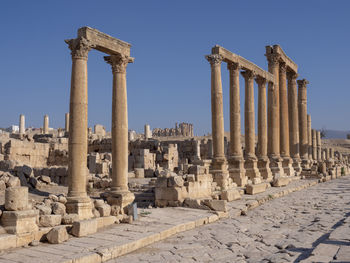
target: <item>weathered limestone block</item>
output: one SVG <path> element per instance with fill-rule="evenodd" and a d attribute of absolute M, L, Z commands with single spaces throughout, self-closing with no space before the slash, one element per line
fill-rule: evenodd
<path fill-rule="evenodd" d="M 135 168 L 135 177 L 138 178 L 144 178 L 145 176 L 145 169 L 143 168 Z"/>
<path fill-rule="evenodd" d="M 10 187 L 5 190 L 5 209 L 9 211 L 13 211 L 26 210 L 28 209 L 28 188 L 26 187 Z"/>
<path fill-rule="evenodd" d="M 64 214 L 66 215 L 62 216 L 62 224 L 66 225 L 70 225 L 77 221 L 79 221 L 79 215 L 77 214 Z"/>
<path fill-rule="evenodd" d="M 232 201 L 236 200 L 241 199 L 241 196 L 239 192 L 237 191 L 239 190 L 233 189 L 228 189 L 230 190 L 226 190 L 222 191 L 221 196 L 220 194 L 221 200 L 225 200 L 229 202 Z"/>
<path fill-rule="evenodd" d="M 57 226 L 61 224 L 62 216 L 60 215 L 41 215 L 39 221 L 40 225 L 44 227 L 52 227 Z"/>
<path fill-rule="evenodd" d="M 282 176 L 282 177 L 275 178 L 272 183 L 273 186 L 276 187 L 280 187 L 288 185 L 290 182 L 290 178 Z"/>
<path fill-rule="evenodd" d="M 200 199 L 194 199 L 186 198 L 184 202 L 184 206 L 187 207 L 191 208 L 198 209 L 210 210 L 211 209 L 207 206 L 203 204 L 202 204 Z"/>
<path fill-rule="evenodd" d="M 38 227 L 36 223 L 37 215 L 38 217 L 38 212 L 35 210 L 26 210 L 22 211 L 4 211 L 1 218 L 1 223 L 7 232 L 7 233 L 12 234 L 21 234 L 34 232 L 38 231 Z"/>
<path fill-rule="evenodd" d="M 252 195 L 260 193 L 265 192 L 267 188 L 267 184 L 265 183 L 262 183 L 258 184 L 250 184 L 246 186 L 246 193 Z"/>
<path fill-rule="evenodd" d="M 46 236 L 49 243 L 54 244 L 59 244 L 68 240 L 69 236 L 68 235 L 67 230 L 65 226 L 59 226 L 52 228 L 47 234 Z"/>
<path fill-rule="evenodd" d="M 186 187 L 176 187 L 170 188 L 166 187 L 158 188 L 158 186 L 155 190 L 155 196 L 156 200 L 160 200 L 177 201 L 183 202 L 186 197 L 187 199 L 187 194 Z"/>
<path fill-rule="evenodd" d="M 6 186 L 9 188 L 16 187 L 20 187 L 21 185 L 20 181 L 18 177 L 10 177 L 8 181 L 6 182 Z"/>
<path fill-rule="evenodd" d="M 91 219 L 87 220 L 79 221 L 73 223 L 72 230 L 72 235 L 79 237 L 86 236 L 97 232 L 97 220 L 95 219 Z"/>
<path fill-rule="evenodd" d="M 52 211 L 51 206 L 43 205 L 36 205 L 35 208 L 39 211 L 39 215 L 51 215 Z"/>
<path fill-rule="evenodd" d="M 184 181 L 182 177 L 180 176 L 175 176 L 168 178 L 168 185 L 166 186 L 171 187 L 180 187 L 184 186 Z"/>
<path fill-rule="evenodd" d="M 111 206 L 107 204 L 102 204 L 104 205 L 99 206 L 96 208 L 98 211 L 100 215 L 100 217 L 104 217 L 112 215 L 111 214 Z"/>
<path fill-rule="evenodd" d="M 57 215 L 61 215 L 63 216 L 66 212 L 66 206 L 63 204 L 59 202 L 53 202 L 51 206 L 53 214 Z"/>
<path fill-rule="evenodd" d="M 212 210 L 217 211 L 227 212 L 227 201 L 225 200 L 205 200 L 202 202 Z"/>

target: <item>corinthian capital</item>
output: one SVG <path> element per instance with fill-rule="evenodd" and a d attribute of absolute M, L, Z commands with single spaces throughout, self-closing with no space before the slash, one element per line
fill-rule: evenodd
<path fill-rule="evenodd" d="M 211 54 L 213 55 L 208 55 L 204 57 L 209 61 L 209 62 L 211 65 L 212 66 L 220 65 L 223 59 L 223 57 L 221 55 L 217 54 Z"/>
<path fill-rule="evenodd" d="M 132 63 L 134 60 L 134 58 L 125 55 L 119 54 L 115 54 L 117 55 L 105 56 L 104 59 L 105 61 L 112 66 L 112 72 L 115 73 L 126 73 L 126 68 L 128 64 L 128 63 Z"/>
<path fill-rule="evenodd" d="M 95 47 L 95 45 L 91 43 L 92 42 L 86 39 L 87 38 L 80 37 L 79 38 L 66 40 L 64 41 L 68 44 L 69 48 L 71 51 L 72 58 L 80 58 L 87 59 L 88 55 L 88 53 L 91 49 Z"/>
<path fill-rule="evenodd" d="M 276 66 L 279 65 L 280 59 L 280 55 L 278 54 L 269 54 L 271 55 L 267 55 L 267 59 L 269 64 Z"/>
<path fill-rule="evenodd" d="M 242 75 L 245 79 L 245 80 L 249 80 L 254 78 L 255 76 L 255 72 L 250 70 L 246 70 L 241 73 Z"/>
<path fill-rule="evenodd" d="M 298 76 L 298 74 L 292 71 L 288 71 L 287 73 L 287 77 L 289 81 L 297 82 L 296 81 L 296 80 Z"/>
<path fill-rule="evenodd" d="M 286 74 L 286 68 L 287 70 L 286 63 L 282 62 L 281 63 L 280 61 L 279 66 L 280 73 L 285 74 Z"/>
<path fill-rule="evenodd" d="M 301 79 L 303 80 L 299 80 L 297 81 L 299 89 L 300 88 L 306 88 L 306 85 L 310 82 L 305 79 Z"/>
<path fill-rule="evenodd" d="M 259 87 L 266 87 L 266 82 L 267 82 L 265 78 L 258 75 L 258 76 L 255 77 L 255 80 Z"/>

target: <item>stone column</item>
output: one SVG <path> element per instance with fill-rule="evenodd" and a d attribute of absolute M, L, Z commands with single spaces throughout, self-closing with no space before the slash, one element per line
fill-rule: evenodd
<path fill-rule="evenodd" d="M 200 145 L 201 147 L 201 141 L 199 140 L 194 140 L 195 146 L 195 160 L 201 160 L 201 152 L 200 147 L 201 149 Z"/>
<path fill-rule="evenodd" d="M 293 161 L 293 167 L 296 173 L 299 174 L 301 173 L 301 161 L 299 151 L 299 135 L 298 104 L 297 89 L 296 80 L 298 76 L 296 73 L 290 71 L 287 75 L 288 83 L 288 103 L 289 125 L 289 136 L 290 154 Z"/>
<path fill-rule="evenodd" d="M 289 133 L 289 126 L 288 103 L 287 88 L 287 84 L 286 75 L 287 77 L 286 65 L 284 62 L 280 62 L 279 75 L 279 81 L 280 103 L 280 152 L 283 159 L 283 166 L 285 174 L 289 176 L 294 176 L 294 170 L 292 166 L 293 161 L 290 157 Z"/>
<path fill-rule="evenodd" d="M 241 72 L 245 80 L 245 162 L 246 176 L 252 181 L 254 185 L 261 182 L 261 175 L 257 167 L 257 158 L 255 154 L 255 123 L 254 100 L 254 72 L 246 70 L 245 72 Z"/>
<path fill-rule="evenodd" d="M 317 160 L 317 131 L 313 129 L 312 130 L 312 158 L 313 160 Z"/>
<path fill-rule="evenodd" d="M 144 127 L 144 132 L 145 140 L 149 140 L 147 139 L 152 138 L 150 127 L 150 125 L 146 124 Z"/>
<path fill-rule="evenodd" d="M 213 174 L 214 180 L 222 189 L 226 189 L 228 186 L 228 178 L 229 176 L 227 168 L 227 163 L 226 158 L 224 154 L 224 129 L 223 106 L 222 84 L 221 77 L 221 63 L 223 59 L 222 55 L 215 54 L 206 56 L 206 58 L 209 62 L 211 66 L 211 99 L 212 121 L 212 129 L 213 151 L 213 157 L 211 169 L 211 173 Z"/>
<path fill-rule="evenodd" d="M 312 156 L 313 152 L 312 139 L 312 132 L 311 117 L 308 113 L 307 115 L 307 127 L 308 143 L 308 158 L 310 163 L 311 163 L 313 159 L 313 154 Z"/>
<path fill-rule="evenodd" d="M 127 102 L 126 73 L 126 68 L 129 63 L 133 62 L 133 58 L 119 54 L 105 57 L 105 61 L 112 66 L 113 80 L 112 112 L 112 176 L 111 174 L 112 181 L 111 190 L 107 199 L 108 203 L 111 205 L 115 205 L 124 208 L 134 201 L 134 195 L 128 190 L 128 125 Z"/>
<path fill-rule="evenodd" d="M 66 113 L 65 116 L 65 132 L 68 133 L 69 131 L 69 113 Z"/>
<path fill-rule="evenodd" d="M 232 63 L 228 63 L 228 67 L 230 79 L 230 139 L 229 162 L 229 170 L 230 176 L 238 186 L 245 186 L 247 182 L 247 179 L 245 175 L 244 162 L 242 151 L 241 134 L 241 129 L 240 106 L 240 97 L 239 76 L 240 68 L 238 64 Z"/>
<path fill-rule="evenodd" d="M 316 135 L 317 151 L 317 159 L 320 163 L 322 160 L 322 152 L 321 145 L 322 147 L 321 137 L 321 133 L 320 131 L 316 131 Z"/>
<path fill-rule="evenodd" d="M 302 80 L 298 80 L 298 100 L 299 120 L 299 124 L 300 146 L 300 155 L 302 162 L 303 167 L 306 168 L 308 167 L 308 141 L 307 120 L 307 87 L 308 81 L 304 79 Z"/>
<path fill-rule="evenodd" d="M 257 147 L 258 167 L 262 177 L 264 179 L 268 182 L 272 181 L 272 173 L 270 167 L 270 162 L 267 156 L 267 110 L 266 103 L 267 105 L 266 90 L 266 79 L 257 76 L 256 81 L 258 85 L 258 143 Z"/>
<path fill-rule="evenodd" d="M 72 60 L 72 71 L 70 97 L 70 108 L 69 112 L 70 116 L 69 124 L 70 130 L 69 136 L 68 169 L 69 173 L 68 180 L 68 194 L 66 206 L 68 213 L 77 213 L 80 219 L 84 219 L 92 217 L 92 210 L 91 201 L 86 192 L 87 164 L 87 132 L 88 128 L 87 123 L 88 96 L 87 85 L 87 65 L 88 53 L 93 46 L 86 38 L 78 38 L 77 39 L 65 40 L 71 50 Z"/>
<path fill-rule="evenodd" d="M 279 113 L 280 109 L 279 94 L 279 60 L 280 58 L 278 54 L 267 55 L 268 63 L 268 68 L 269 72 L 273 74 L 275 78 L 275 84 L 269 83 L 268 94 L 268 154 L 270 161 L 270 167 L 273 175 L 279 174 L 277 175 L 284 176 L 284 170 L 282 167 L 282 160 L 280 156 L 280 120 Z"/>
<path fill-rule="evenodd" d="M 19 120 L 19 133 L 20 135 L 24 135 L 25 133 L 25 116 L 22 114 L 21 113 Z"/>
<path fill-rule="evenodd" d="M 43 127 L 43 134 L 49 134 L 49 119 L 48 115 L 46 115 L 44 116 Z"/>

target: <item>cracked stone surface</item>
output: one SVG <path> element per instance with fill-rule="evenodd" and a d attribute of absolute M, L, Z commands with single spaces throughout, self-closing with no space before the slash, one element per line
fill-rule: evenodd
<path fill-rule="evenodd" d="M 350 182 L 350 175 L 335 180 L 308 188 L 268 202 L 257 208 L 246 212 L 244 216 L 229 218 L 182 233 L 140 249 L 132 253 L 108 262 L 196 262 L 331 262 L 344 262 L 344 259 L 350 260 Z M 231 213 L 236 210 L 232 209 Z"/>

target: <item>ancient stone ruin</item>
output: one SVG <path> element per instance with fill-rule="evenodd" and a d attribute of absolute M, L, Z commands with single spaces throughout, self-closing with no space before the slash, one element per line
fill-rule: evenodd
<path fill-rule="evenodd" d="M 245 195 L 254 195 L 264 192 L 271 187 L 283 187 L 294 181 L 315 178 L 321 182 L 327 181 L 348 174 L 350 165 L 349 161 L 350 151 L 321 139 L 321 132 L 313 128 L 307 108 L 307 79 L 298 79 L 298 66 L 278 45 L 266 46 L 267 70 L 240 56 L 218 45 L 214 46 L 206 57 L 211 69 L 211 110 L 212 130 L 209 136 L 194 136 L 193 123 L 176 123 L 174 128 L 155 128 L 152 132 L 149 124 L 144 125 L 144 133 L 140 134 L 128 129 L 126 74 L 127 65 L 135 60 L 130 55 L 131 45 L 92 28 L 83 27 L 78 30 L 77 38 L 65 40 L 71 52 L 72 66 L 69 112 L 64 114 L 65 128 L 49 128 L 49 115 L 44 115 L 43 128 L 26 128 L 24 115 L 20 114 L 18 131 L 0 133 L 0 188 L 3 193 L 0 214 L 0 250 L 22 246 L 37 241 L 60 243 L 68 240 L 70 236 L 80 237 L 92 234 L 109 225 L 117 223 L 130 223 L 138 217 L 137 207 L 151 209 L 155 207 L 184 207 L 226 213 L 227 202 L 233 202 Z M 111 66 L 113 79 L 112 94 L 112 116 L 110 133 L 103 125 L 96 124 L 93 129 L 88 127 L 87 101 L 88 93 L 87 62 L 91 48 L 107 54 L 103 59 Z M 223 61 L 227 66 L 229 77 L 229 99 L 230 127 L 229 136 L 225 137 L 224 124 L 223 93 L 221 70 Z M 244 80 L 244 133 L 241 132 L 240 91 L 240 73 Z M 258 88 L 258 99 L 254 97 L 254 86 Z M 257 128 L 254 124 L 257 111 Z M 257 99 L 258 110 L 254 108 Z"/>

